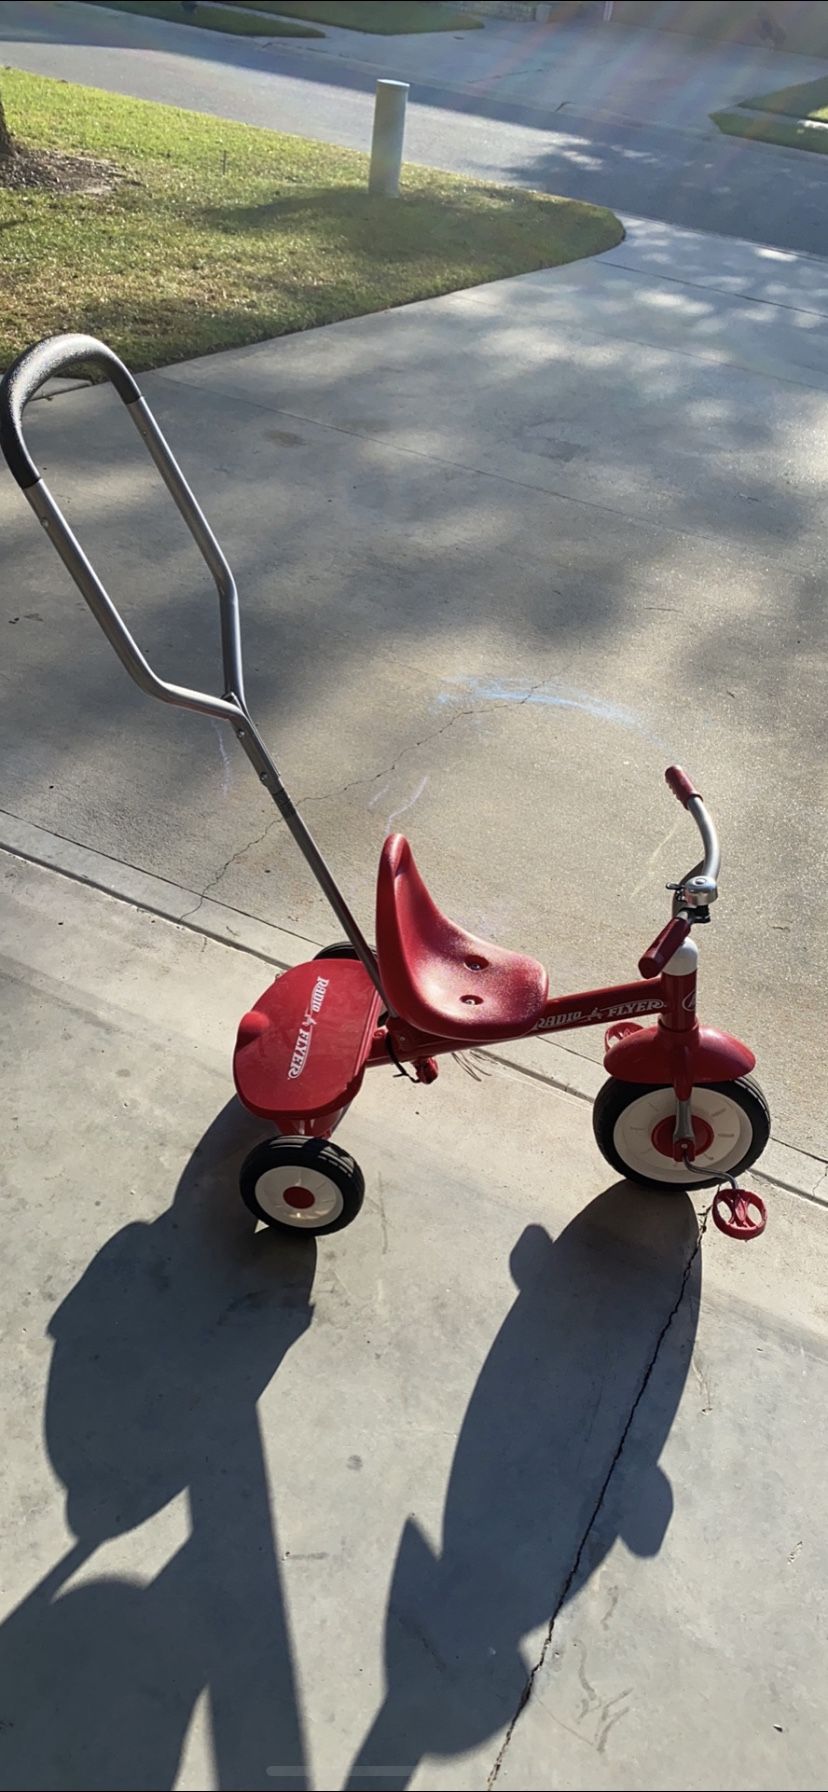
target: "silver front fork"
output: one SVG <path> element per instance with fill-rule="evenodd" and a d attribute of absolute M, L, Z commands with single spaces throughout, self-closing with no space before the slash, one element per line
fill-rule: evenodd
<path fill-rule="evenodd" d="M 666 965 L 662 974 L 662 978 L 696 976 L 698 968 L 698 949 L 692 936 L 688 936 Z M 674 1145 L 688 1145 L 693 1147 L 695 1142 L 693 1129 L 691 1101 L 677 1097 L 673 1139 Z"/>
<path fill-rule="evenodd" d="M 676 1114 L 673 1138 L 674 1144 L 686 1143 L 693 1146 L 695 1142 L 692 1120 L 691 1101 L 677 1098 L 676 1105 Z"/>

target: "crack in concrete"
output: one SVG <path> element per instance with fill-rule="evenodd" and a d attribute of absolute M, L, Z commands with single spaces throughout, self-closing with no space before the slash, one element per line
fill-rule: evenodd
<path fill-rule="evenodd" d="M 822 1203 L 828 1203 L 828 1171 L 825 1171 L 818 1179 L 811 1193 L 811 1198 Z"/>
<path fill-rule="evenodd" d="M 419 739 L 402 748 L 389 766 L 380 769 L 377 773 L 365 775 L 351 780 L 331 790 L 306 795 L 298 800 L 297 806 L 326 801 L 345 794 L 349 790 L 365 785 L 376 783 L 380 778 L 392 775 L 401 761 L 409 754 L 430 743 L 446 732 L 460 720 L 467 717 L 488 712 L 470 707 L 456 712 L 448 721 Z"/>
<path fill-rule="evenodd" d="M 360 786 L 369 786 L 394 773 L 404 758 L 440 737 L 465 718 L 495 713 L 499 705 L 491 704 L 484 706 L 471 706 L 458 710 L 442 725 L 400 749 L 391 764 L 377 771 L 348 781 L 344 784 L 322 792 L 305 794 L 296 799 L 296 807 L 300 810 L 311 804 L 333 800 Z M 233 851 L 217 873 L 206 884 L 193 908 L 178 918 L 182 921 L 191 919 L 198 911 L 207 897 L 215 891 L 230 867 L 254 847 L 261 844 L 274 827 L 285 825 L 283 817 L 277 813 L 268 823 L 265 829 L 245 844 Z M 522 707 L 551 681 L 549 676 L 530 686 L 514 707 Z"/>
<path fill-rule="evenodd" d="M 700 1410 L 702 1416 L 709 1414 L 712 1410 L 712 1398 L 709 1384 L 705 1373 L 698 1359 L 698 1353 L 695 1348 L 691 1355 L 691 1364 L 702 1398 L 702 1404 Z"/>
<path fill-rule="evenodd" d="M 639 1407 L 647 1389 L 663 1344 L 682 1303 L 693 1266 L 700 1250 L 712 1207 L 712 1203 L 701 1214 L 696 1242 L 685 1266 L 677 1297 L 660 1331 L 605 1478 L 575 1554 L 572 1565 L 550 1619 L 539 1657 L 529 1672 L 517 1706 L 486 1782 L 487 1792 L 495 1786 L 518 1722 L 532 1698 L 537 1677 L 543 1667 L 552 1642 L 554 1628 L 576 1575 L 593 1529 L 597 1521 L 611 1482 L 622 1455 Z"/>
<path fill-rule="evenodd" d="M 217 887 L 232 864 L 255 846 L 263 841 L 274 825 L 283 819 L 278 813 L 260 833 L 231 853 L 217 873 L 206 883 L 194 907 L 177 918 L 182 922 L 191 919 L 200 909 L 204 902 Z"/>

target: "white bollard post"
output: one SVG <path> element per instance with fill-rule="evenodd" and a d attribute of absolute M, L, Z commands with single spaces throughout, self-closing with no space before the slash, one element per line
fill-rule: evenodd
<path fill-rule="evenodd" d="M 377 81 L 368 192 L 388 196 L 398 196 L 399 190 L 406 111 L 409 83 L 381 78 Z"/>

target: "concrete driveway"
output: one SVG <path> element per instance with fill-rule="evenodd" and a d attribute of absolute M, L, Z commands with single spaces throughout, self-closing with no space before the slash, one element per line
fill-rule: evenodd
<path fill-rule="evenodd" d="M 662 782 L 673 758 L 692 770 L 720 823 L 726 864 L 718 913 L 703 939 L 702 1011 L 754 1045 L 782 1141 L 827 1156 L 825 1054 L 825 543 L 828 406 L 826 265 L 640 225 L 615 252 L 598 259 L 159 372 L 143 383 L 226 547 L 241 585 L 250 704 L 347 891 L 370 928 L 376 860 L 388 827 L 406 829 L 441 902 L 478 931 L 542 956 L 558 991 L 625 979 L 666 914 L 665 884 L 693 861 L 694 834 Z M 24 822 L 79 842 L 223 903 L 322 942 L 337 928 L 235 744 L 215 725 L 150 705 L 124 676 L 9 479 L 0 497 L 7 643 L 1 713 L 5 808 Z M 70 392 L 30 412 L 35 450 L 151 659 L 171 676 L 208 687 L 218 676 L 213 592 L 110 393 Z M 571 1035 L 576 1052 L 600 1055 L 598 1035 Z"/>
<path fill-rule="evenodd" d="M 699 1788 L 706 1792 L 824 1787 L 825 1475 L 814 1440 L 825 1396 L 826 1208 L 763 1182 L 771 1223 L 758 1245 L 735 1246 L 708 1227 L 685 1196 L 658 1199 L 615 1181 L 592 1145 L 587 1104 L 489 1054 L 475 1054 L 473 1078 L 449 1059 L 433 1089 L 372 1072 L 340 1135 L 367 1173 L 367 1202 L 356 1224 L 331 1238 L 285 1240 L 254 1225 L 235 1192 L 238 1164 L 259 1131 L 230 1099 L 229 1051 L 238 1018 L 296 942 L 237 916 L 232 946 L 146 908 L 88 887 L 89 855 L 58 874 L 0 852 L 0 972 L 5 1017 L 0 1056 L 11 1139 L 3 1160 L 5 1235 L 0 1420 L 3 1424 L 0 1785 L 6 1788 L 434 1788 Z"/>

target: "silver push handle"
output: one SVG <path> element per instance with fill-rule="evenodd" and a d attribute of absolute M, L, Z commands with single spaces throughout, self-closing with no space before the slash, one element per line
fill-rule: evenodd
<path fill-rule="evenodd" d="M 673 793 L 691 815 L 700 833 L 703 846 L 703 858 L 681 881 L 674 898 L 674 908 L 705 908 L 718 897 L 717 882 L 720 870 L 721 856 L 716 828 L 699 794 L 691 781 L 679 766 L 670 766 L 665 773 L 666 782 Z"/>
<path fill-rule="evenodd" d="M 45 340 L 24 352 L 5 374 L 0 385 L 0 444 L 11 472 L 128 673 L 145 693 L 168 703 L 238 723 L 246 718 L 237 589 L 226 559 L 131 373 L 112 350 L 95 338 L 79 334 L 62 334 Z M 47 380 L 80 362 L 96 367 L 111 381 L 143 440 L 214 579 L 219 596 L 224 686 L 222 697 L 171 684 L 157 676 L 141 652 L 39 472 L 26 443 L 23 430 L 24 409 Z"/>

